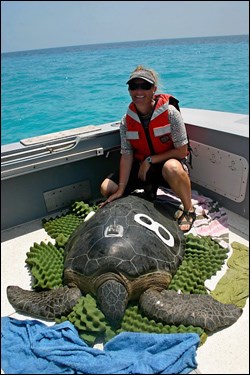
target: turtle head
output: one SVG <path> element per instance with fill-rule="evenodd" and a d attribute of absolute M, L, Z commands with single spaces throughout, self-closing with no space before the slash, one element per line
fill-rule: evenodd
<path fill-rule="evenodd" d="M 112 327 L 116 329 L 120 326 L 123 317 L 125 312 L 128 301 L 128 294 L 127 290 L 124 285 L 120 282 L 115 280 L 108 280 L 103 283 L 98 287 L 97 292 L 97 298 L 99 307 Z"/>

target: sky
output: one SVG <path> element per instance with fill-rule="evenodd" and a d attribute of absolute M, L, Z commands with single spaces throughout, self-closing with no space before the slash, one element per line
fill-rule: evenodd
<path fill-rule="evenodd" d="M 81 45 L 130 41 L 210 36 L 233 35 L 249 34 L 249 1 L 119 1 L 1 1 L 1 52 L 8 52 Z"/>

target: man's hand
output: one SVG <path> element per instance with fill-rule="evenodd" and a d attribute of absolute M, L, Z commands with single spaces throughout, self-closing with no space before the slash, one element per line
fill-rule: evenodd
<path fill-rule="evenodd" d="M 145 160 L 140 164 L 140 167 L 138 173 L 138 178 L 142 180 L 142 181 L 146 181 L 146 177 L 147 173 L 150 168 L 150 164 Z"/>
<path fill-rule="evenodd" d="M 105 206 L 107 204 L 113 201 L 122 197 L 123 195 L 123 193 L 121 191 L 117 190 L 117 192 L 113 193 L 115 194 L 110 195 L 110 197 L 104 201 L 105 202 L 100 203 L 99 208 L 101 208 Z"/>

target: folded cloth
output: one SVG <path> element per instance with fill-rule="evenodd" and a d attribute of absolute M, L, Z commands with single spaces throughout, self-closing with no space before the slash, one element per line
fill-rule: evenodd
<path fill-rule="evenodd" d="M 243 308 L 245 306 L 247 298 L 249 297 L 249 248 L 245 245 L 238 242 L 233 242 L 231 245 L 233 249 L 233 253 L 227 262 L 228 268 L 224 276 L 220 279 L 215 288 L 211 293 L 214 298 L 223 303 L 234 304 L 239 307 Z"/>
<path fill-rule="evenodd" d="M 79 336 L 73 324 L 68 321 L 50 326 L 35 320 L 19 320 L 8 317 L 1 317 L 2 345 L 2 368 L 6 374 L 124 374 L 187 374 L 197 367 L 196 358 L 196 352 L 200 339 L 198 334 L 194 333 L 158 334 L 150 333 L 124 332 L 119 334 L 104 345 L 104 350 L 89 347 Z"/>

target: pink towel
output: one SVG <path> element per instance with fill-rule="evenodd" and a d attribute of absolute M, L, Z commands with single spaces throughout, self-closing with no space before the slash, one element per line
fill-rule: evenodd
<path fill-rule="evenodd" d="M 185 234 L 189 234 L 191 233 L 195 236 L 211 236 L 212 239 L 220 244 L 224 248 L 229 248 L 229 233 L 228 220 L 226 212 L 223 207 L 220 206 L 218 202 L 214 201 L 210 198 L 207 197 L 200 194 L 196 191 L 192 190 L 192 203 L 194 207 L 196 214 L 196 219 L 190 231 Z M 160 197 L 160 201 L 164 203 L 165 202 L 174 206 L 178 208 L 181 204 L 181 200 L 174 194 L 172 190 L 162 187 L 158 189 L 157 193 Z"/>

